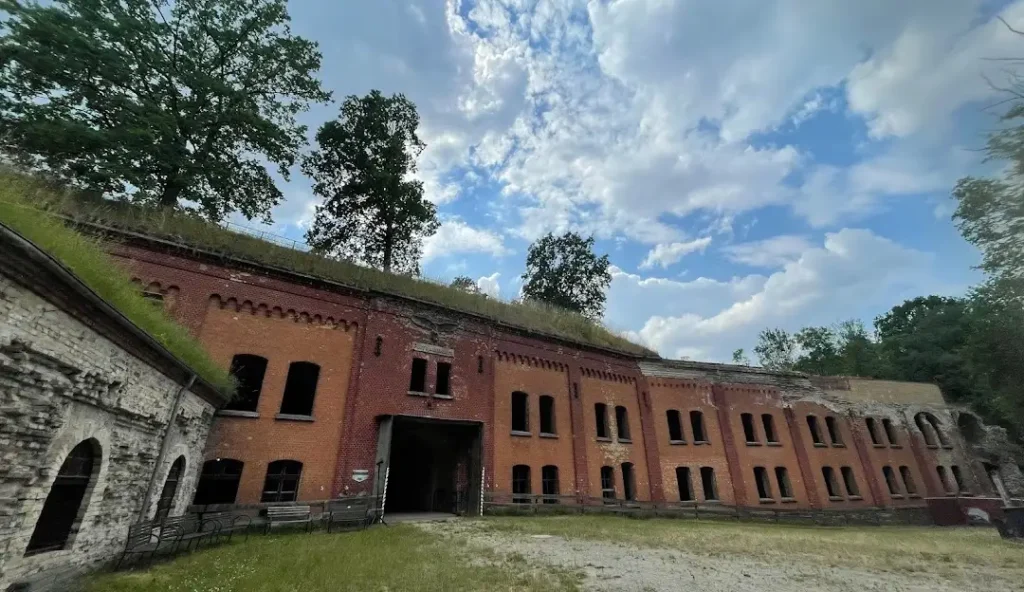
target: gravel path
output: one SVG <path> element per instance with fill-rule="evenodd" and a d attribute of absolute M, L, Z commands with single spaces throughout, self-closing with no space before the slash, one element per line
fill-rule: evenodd
<path fill-rule="evenodd" d="M 872 572 L 867 570 L 825 566 L 799 561 L 774 563 L 734 556 L 703 556 L 665 549 L 643 549 L 630 545 L 588 540 L 571 540 L 549 535 L 517 535 L 489 530 L 485 525 L 470 521 L 452 521 L 417 524 L 422 528 L 441 535 L 465 537 L 472 543 L 489 547 L 502 554 L 518 553 L 531 563 L 547 564 L 584 573 L 584 590 L 615 592 L 686 591 L 727 592 L 779 592 L 797 590 L 801 592 L 869 592 L 880 591 L 917 592 L 947 592 L 1024 590 L 1024 584 L 1008 588 L 1006 579 L 989 577 L 983 573 L 966 574 L 954 581 L 927 573 Z"/>

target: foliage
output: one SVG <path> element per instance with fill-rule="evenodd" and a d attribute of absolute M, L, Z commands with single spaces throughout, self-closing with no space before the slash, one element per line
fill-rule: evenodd
<path fill-rule="evenodd" d="M 0 185 L 0 222 L 14 230 L 59 261 L 85 284 L 137 326 L 150 335 L 207 381 L 226 392 L 234 391 L 234 382 L 225 369 L 216 364 L 188 331 L 175 322 L 159 308 L 145 299 L 126 273 L 114 264 L 99 242 L 65 227 L 60 221 L 33 208 L 30 204 L 40 197 L 37 186 L 27 183 L 19 183 L 7 178 Z"/>
<path fill-rule="evenodd" d="M 456 276 L 450 284 L 450 287 L 456 289 L 473 294 L 479 294 L 480 292 L 478 285 L 473 279 L 467 276 Z"/>
<path fill-rule="evenodd" d="M 306 236 L 308 243 L 318 252 L 360 261 L 382 270 L 417 274 L 423 238 L 432 235 L 439 227 L 435 205 L 423 198 L 423 182 L 409 178 L 416 170 L 416 158 L 425 147 L 417 134 L 419 119 L 415 105 L 401 94 L 386 97 L 375 89 L 365 97 L 349 96 L 341 106 L 341 118 L 325 123 L 315 136 L 319 147 L 303 160 L 302 169 L 314 180 L 313 193 L 324 198 L 324 203 L 317 206 L 315 219 Z"/>
<path fill-rule="evenodd" d="M 750 361 L 745 352 L 743 348 L 739 348 L 734 350 L 732 356 L 732 362 L 739 365 L 750 366 Z"/>
<path fill-rule="evenodd" d="M 607 288 L 611 281 L 608 254 L 599 257 L 593 252 L 594 240 L 592 236 L 585 239 L 576 233 L 569 232 L 557 237 L 550 233 L 531 244 L 526 261 L 526 270 L 522 277 L 524 284 L 522 292 L 525 299 L 536 300 L 579 313 L 589 318 L 599 319 L 603 314 Z"/>
<path fill-rule="evenodd" d="M 514 304 L 480 294 L 476 295 L 452 289 L 448 285 L 420 278 L 387 273 L 343 260 L 332 259 L 274 244 L 250 235 L 234 232 L 181 212 L 147 209 L 61 190 L 60 186 L 0 169 L 0 187 L 10 184 L 22 185 L 27 200 L 36 206 L 78 221 L 95 232 L 98 226 L 136 233 L 170 242 L 186 249 L 234 259 L 280 272 L 306 275 L 350 289 L 410 298 L 452 310 L 484 317 L 499 325 L 581 344 L 610 349 L 635 355 L 654 356 L 654 352 L 613 333 L 600 324 L 575 313 L 533 301 Z"/>
<path fill-rule="evenodd" d="M 759 335 L 759 340 L 754 350 L 758 357 L 761 366 L 770 370 L 782 371 L 792 369 L 794 364 L 794 340 L 785 330 L 777 328 L 775 329 L 763 329 Z"/>
<path fill-rule="evenodd" d="M 248 218 L 261 216 L 269 220 L 270 209 L 282 198 L 264 163 L 273 163 L 286 180 L 307 132 L 295 119 L 311 103 L 330 99 L 315 77 L 322 59 L 315 43 L 291 34 L 285 0 L 56 0 L 41 5 L 31 1 L 0 0 L 0 10 L 9 13 L 0 23 L 0 149 L 23 166 L 48 172 L 93 192 L 168 207 L 191 201 L 208 219 L 219 220 L 236 209 Z"/>

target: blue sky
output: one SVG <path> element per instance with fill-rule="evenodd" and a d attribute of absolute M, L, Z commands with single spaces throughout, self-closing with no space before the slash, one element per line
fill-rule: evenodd
<path fill-rule="evenodd" d="M 549 231 L 574 230 L 594 235 L 615 266 L 604 323 L 668 356 L 725 362 L 736 347 L 751 349 L 761 328 L 835 323 L 852 317 L 869 321 L 906 298 L 924 294 L 960 294 L 979 281 L 978 253 L 961 239 L 952 222 L 952 184 L 964 174 L 987 172 L 978 151 L 996 120 L 982 109 L 999 98 L 982 78 L 1006 79 L 1001 65 L 985 58 L 1021 56 L 1024 43 L 994 19 L 998 15 L 1024 30 L 1024 1 L 1011 3 L 974 0 L 746 1 L 620 0 L 290 0 L 293 31 L 321 44 L 322 78 L 337 100 L 374 89 L 407 94 L 418 106 L 425 149 L 417 171 L 442 218 L 441 232 L 425 243 L 423 274 L 442 279 L 468 274 L 487 292 L 504 299 L 516 297 L 529 241 Z M 287 200 L 274 211 L 274 232 L 301 238 L 317 201 L 297 170 L 284 188 Z M 338 113 L 337 104 L 313 107 L 302 119 L 312 130 Z"/>

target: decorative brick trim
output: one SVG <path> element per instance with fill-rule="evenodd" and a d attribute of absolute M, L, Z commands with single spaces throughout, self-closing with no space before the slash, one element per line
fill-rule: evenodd
<path fill-rule="evenodd" d="M 211 304 L 222 309 L 232 310 L 240 313 L 244 312 L 269 318 L 291 319 L 295 322 L 329 326 L 333 328 L 343 328 L 346 332 L 351 328 L 358 329 L 358 323 L 310 312 L 273 306 L 266 303 L 255 304 L 249 300 L 239 301 L 235 297 L 224 298 L 218 294 L 212 294 L 209 299 Z"/>
<path fill-rule="evenodd" d="M 649 388 L 665 388 L 688 389 L 707 389 L 711 387 L 712 383 L 707 381 L 661 378 L 645 378 Z"/>
<path fill-rule="evenodd" d="M 601 370 L 583 367 L 581 367 L 580 370 L 582 375 L 589 378 L 593 378 L 613 382 L 629 384 L 636 384 L 637 381 L 635 376 L 631 376 L 619 373 Z"/>
<path fill-rule="evenodd" d="M 568 366 L 563 363 L 539 357 L 519 354 L 507 351 L 497 350 L 495 352 L 498 361 L 522 365 L 544 369 L 564 372 L 568 371 Z"/>

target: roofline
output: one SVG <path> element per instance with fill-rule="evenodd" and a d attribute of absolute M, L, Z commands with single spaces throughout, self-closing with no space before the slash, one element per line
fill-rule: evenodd
<path fill-rule="evenodd" d="M 96 309 L 117 329 L 124 331 L 133 338 L 138 340 L 174 369 L 180 371 L 182 375 L 180 379 L 164 372 L 170 378 L 180 386 L 186 385 L 191 378 L 196 377 L 191 390 L 217 408 L 229 400 L 224 393 L 210 383 L 196 371 L 100 296 L 62 263 L 12 228 L 0 222 L 0 245 L 4 246 L 5 257 L 12 255 L 20 255 L 71 290 L 75 296 Z M 66 308 L 61 308 L 81 321 L 80 314 L 75 314 Z M 52 295 L 39 295 L 45 299 L 53 301 Z M 109 334 L 104 337 L 113 340 Z"/>
<path fill-rule="evenodd" d="M 659 371 L 659 366 L 666 369 L 687 370 L 699 370 L 715 372 L 733 372 L 794 378 L 811 379 L 812 375 L 795 371 L 787 371 L 771 370 L 760 367 L 732 364 L 683 360 L 647 359 L 639 361 L 640 371 L 645 376 L 669 378 L 674 377 L 674 373 L 667 371 Z"/>

